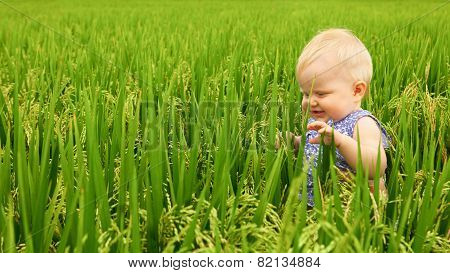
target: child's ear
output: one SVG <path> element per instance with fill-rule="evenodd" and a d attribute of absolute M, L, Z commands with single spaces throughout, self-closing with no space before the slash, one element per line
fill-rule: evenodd
<path fill-rule="evenodd" d="M 367 90 L 367 84 L 363 81 L 356 81 L 353 85 L 353 95 L 359 97 L 361 99 L 363 98 Z"/>

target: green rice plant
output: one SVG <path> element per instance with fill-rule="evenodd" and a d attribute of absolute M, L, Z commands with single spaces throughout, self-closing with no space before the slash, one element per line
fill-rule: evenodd
<path fill-rule="evenodd" d="M 0 194 L 0 252 L 449 252 L 450 168 L 448 160 L 450 132 L 448 29 L 448 9 L 438 1 L 373 2 L 337 1 L 267 2 L 268 1 L 222 2 L 187 1 L 170 3 L 132 1 L 125 3 L 101 1 L 87 4 L 89 8 L 66 1 L 8 1 L 0 7 Z M 306 193 L 306 173 L 311 163 L 303 160 L 307 117 L 301 110 L 302 95 L 295 78 L 295 65 L 301 49 L 317 31 L 331 27 L 344 27 L 352 30 L 367 46 L 373 59 L 374 73 L 369 95 L 361 105 L 380 119 L 391 137 L 386 175 L 387 197 L 379 192 L 380 175 L 374 178 L 374 193 L 369 192 L 367 175 L 360 164 L 354 174 L 344 174 L 334 166 L 334 146 L 322 145 L 314 175 L 315 208 L 308 208 L 305 198 L 298 199 L 299 192 Z M 277 133 L 293 132 L 300 140 L 297 154 L 292 142 L 282 139 L 278 151 L 275 147 Z M 35 19 L 23 17 L 8 5 Z M 350 7 L 358 15 L 346 16 Z M 433 11 L 427 17 L 420 11 Z"/>

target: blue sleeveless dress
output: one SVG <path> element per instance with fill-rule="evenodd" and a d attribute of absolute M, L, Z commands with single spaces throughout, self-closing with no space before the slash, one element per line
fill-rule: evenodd
<path fill-rule="evenodd" d="M 337 131 L 352 138 L 355 126 L 359 119 L 367 116 L 372 118 L 377 124 L 381 130 L 382 138 L 382 144 L 384 149 L 388 149 L 389 145 L 389 138 L 387 133 L 381 124 L 369 111 L 360 109 L 362 110 L 357 110 L 351 113 L 341 120 L 333 122 L 331 119 L 326 123 Z M 311 130 L 306 133 L 306 143 L 304 149 L 304 155 L 307 163 L 312 160 L 312 163 L 315 168 L 317 167 L 317 159 L 319 152 L 319 144 L 310 144 L 309 140 L 319 135 L 317 131 Z M 307 180 L 307 186 L 308 206 L 312 207 L 314 206 L 313 197 L 313 183 L 312 166 L 308 169 Z M 335 165 L 342 170 L 348 170 L 354 173 L 355 172 L 348 164 L 340 153 L 338 149 L 336 149 L 336 160 Z M 309 118 L 308 124 L 314 122 L 315 118 Z M 302 195 L 299 194 L 300 200 Z"/>

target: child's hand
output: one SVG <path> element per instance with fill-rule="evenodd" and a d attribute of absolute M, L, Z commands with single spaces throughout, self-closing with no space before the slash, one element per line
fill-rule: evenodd
<path fill-rule="evenodd" d="M 296 154 L 297 154 L 301 139 L 301 136 L 296 136 L 292 133 L 290 132 L 286 132 L 286 140 L 288 141 L 292 141 L 295 153 Z M 276 138 L 275 147 L 278 150 L 280 148 L 281 144 L 282 133 L 278 133 Z"/>
<path fill-rule="evenodd" d="M 320 135 L 316 137 L 309 140 L 310 144 L 320 144 L 321 138 L 321 136 L 323 136 L 324 142 L 327 146 L 331 144 L 333 128 L 324 122 L 320 121 L 315 121 L 307 125 L 307 129 L 317 131 Z M 337 148 L 340 146 L 340 139 L 342 135 L 338 132 L 334 130 L 334 141 Z"/>

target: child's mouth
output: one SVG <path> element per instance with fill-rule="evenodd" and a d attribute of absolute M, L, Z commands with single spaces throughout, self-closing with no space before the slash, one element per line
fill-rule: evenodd
<path fill-rule="evenodd" d="M 324 114 L 324 111 L 311 111 L 311 114 L 316 116 Z"/>

